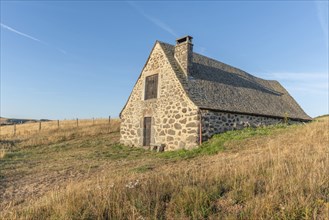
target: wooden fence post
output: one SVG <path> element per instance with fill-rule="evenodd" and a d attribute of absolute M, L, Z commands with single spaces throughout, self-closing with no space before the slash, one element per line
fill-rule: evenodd
<path fill-rule="evenodd" d="M 57 120 L 57 126 L 59 130 L 59 120 Z"/>
<path fill-rule="evenodd" d="M 14 137 L 16 134 L 16 124 L 14 124 Z"/>
<path fill-rule="evenodd" d="M 92 120 L 93 126 L 94 124 L 94 118 L 93 116 Z"/>
<path fill-rule="evenodd" d="M 109 134 L 111 131 L 111 116 L 109 116 Z"/>
<path fill-rule="evenodd" d="M 39 133 L 41 130 L 41 121 L 39 121 Z"/>
<path fill-rule="evenodd" d="M 76 120 L 77 128 L 78 126 L 78 117 Z"/>

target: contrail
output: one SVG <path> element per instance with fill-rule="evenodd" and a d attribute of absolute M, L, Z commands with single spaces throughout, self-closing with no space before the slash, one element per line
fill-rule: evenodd
<path fill-rule="evenodd" d="M 318 20 L 322 30 L 324 37 L 326 46 L 329 47 L 328 42 L 328 2 L 325 2 L 315 1 L 317 14 Z"/>
<path fill-rule="evenodd" d="M 165 23 L 162 21 L 156 18 L 152 17 L 144 12 L 141 8 L 137 6 L 134 2 L 128 1 L 127 3 L 131 6 L 136 9 L 136 11 L 148 20 L 157 26 L 164 30 L 172 35 L 177 38 L 178 35 L 176 34 L 174 30 Z"/>
<path fill-rule="evenodd" d="M 19 35 L 35 41 L 45 45 L 50 46 L 49 44 L 43 41 L 39 40 L 39 39 L 32 36 L 19 31 L 2 23 L 0 23 L 1 27 L 10 31 Z M 62 49 L 58 48 L 54 48 L 62 53 L 66 54 L 66 51 Z"/>
<path fill-rule="evenodd" d="M 17 34 L 33 40 L 41 43 L 45 44 L 45 43 L 38 39 L 27 34 L 21 32 L 2 23 L 0 23 L 2 28 L 6 29 L 13 32 Z"/>

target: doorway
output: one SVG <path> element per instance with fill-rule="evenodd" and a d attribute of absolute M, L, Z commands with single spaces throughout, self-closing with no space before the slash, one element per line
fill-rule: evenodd
<path fill-rule="evenodd" d="M 151 140 L 151 119 L 153 118 L 149 117 L 144 117 L 143 130 L 143 146 L 150 146 Z"/>

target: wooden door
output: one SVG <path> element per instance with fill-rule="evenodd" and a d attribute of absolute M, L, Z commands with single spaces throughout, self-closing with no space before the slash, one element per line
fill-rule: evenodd
<path fill-rule="evenodd" d="M 150 146 L 151 140 L 151 117 L 146 117 L 144 118 L 143 135 L 143 146 Z"/>

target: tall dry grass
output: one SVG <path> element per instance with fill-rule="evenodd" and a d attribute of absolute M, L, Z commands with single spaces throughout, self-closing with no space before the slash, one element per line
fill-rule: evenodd
<path fill-rule="evenodd" d="M 5 149 L 0 149 L 0 159 L 5 158 L 3 157 L 7 154 L 6 153 Z"/>
<path fill-rule="evenodd" d="M 8 213 L 2 217 L 16 219 L 329 219 L 329 154 L 328 145 L 329 141 L 328 118 L 302 126 L 293 127 L 275 135 L 251 138 L 227 144 L 230 150 L 211 156 L 197 157 L 191 160 L 173 161 L 150 171 L 140 173 L 130 172 L 109 175 L 103 174 L 97 178 L 78 183 L 72 183 L 63 190 L 53 191 L 39 200 L 31 202 L 25 208 Z"/>
<path fill-rule="evenodd" d="M 111 122 L 109 123 L 108 119 L 96 119 L 93 124 L 93 120 L 89 119 L 90 120 L 82 120 L 81 125 L 79 121 L 79 126 L 76 126 L 76 121 L 73 120 L 69 121 L 60 121 L 60 128 L 54 128 L 54 124 L 55 122 L 57 127 L 57 121 L 53 122 L 44 122 L 45 124 L 41 130 L 37 132 L 34 129 L 36 126 L 39 127 L 38 123 L 33 123 L 27 124 L 17 125 L 17 130 L 20 130 L 15 135 L 6 133 L 6 131 L 10 131 L 13 126 L 2 126 L 1 129 L 5 129 L 3 135 L 0 136 L 0 147 L 3 149 L 7 149 L 12 150 L 12 148 L 20 148 L 44 145 L 86 137 L 96 136 L 101 134 L 105 134 L 119 131 L 120 123 L 120 119 L 111 119 Z"/>
<path fill-rule="evenodd" d="M 109 119 L 99 118 L 97 119 L 84 119 L 74 120 L 58 120 L 41 122 L 41 127 L 39 122 L 26 123 L 22 124 L 10 125 L 1 126 L 0 129 L 0 137 L 3 138 L 11 138 L 15 136 L 18 137 L 28 137 L 28 136 L 42 132 L 53 131 L 63 129 L 74 129 L 78 127 L 89 127 L 92 125 L 96 126 L 99 125 L 105 125 L 109 123 Z M 118 120 L 116 119 L 112 120 L 112 122 Z"/>

